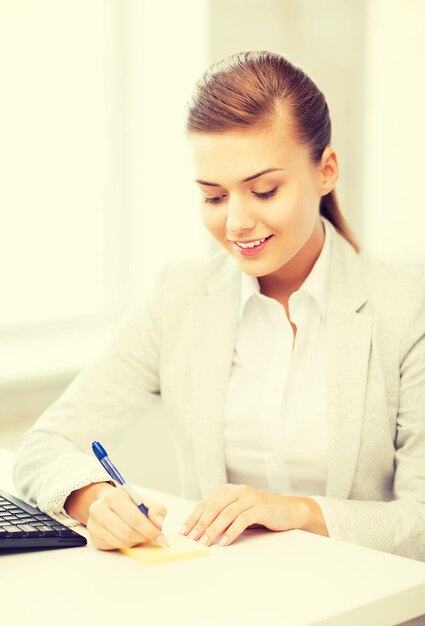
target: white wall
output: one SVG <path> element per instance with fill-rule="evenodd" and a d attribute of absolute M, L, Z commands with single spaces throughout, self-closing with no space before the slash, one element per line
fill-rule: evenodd
<path fill-rule="evenodd" d="M 164 262 L 205 256 L 206 250 L 205 239 L 198 208 L 198 193 L 193 178 L 184 135 L 184 115 L 186 103 L 190 96 L 194 83 L 208 64 L 208 3 L 204 0 L 192 0 L 145 2 L 126 0 L 123 11 L 123 45 L 124 53 L 122 70 L 125 74 L 125 113 L 126 169 L 125 201 L 129 209 L 130 229 L 129 247 L 131 254 L 130 270 L 133 299 L 150 288 L 158 269 Z"/>
<path fill-rule="evenodd" d="M 425 3 L 421 0 L 369 0 L 367 7 L 365 100 L 364 156 L 363 242 L 368 251 L 386 261 L 425 272 L 425 100 L 425 81 L 424 76 L 425 46 L 424 28 L 425 20 Z"/>
<path fill-rule="evenodd" d="M 0 311 L 0 331 L 60 320 L 103 315 L 107 312 L 115 312 L 127 294 L 124 269 L 125 259 L 110 254 L 118 223 L 113 214 L 121 196 L 121 177 L 116 174 L 123 159 L 117 121 L 120 116 L 120 78 L 117 71 L 118 56 L 115 2 L 90 1 L 13 0 L 0 2 L 0 66 L 1 86 L 0 109 L 0 203 L 2 215 L 0 234 L 0 266 L 2 290 L 2 305 Z"/>

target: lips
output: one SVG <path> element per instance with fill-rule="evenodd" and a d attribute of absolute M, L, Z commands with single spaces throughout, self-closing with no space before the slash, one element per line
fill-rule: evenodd
<path fill-rule="evenodd" d="M 233 243 L 242 244 L 247 244 L 259 241 L 260 242 L 268 238 L 266 237 L 261 237 L 263 238 L 258 238 L 250 240 L 241 241 L 235 240 L 233 240 Z"/>
<path fill-rule="evenodd" d="M 267 246 L 270 239 L 271 239 L 272 235 L 269 235 L 261 244 L 250 247 L 241 248 L 236 242 L 232 242 L 237 251 L 243 256 L 247 257 L 254 256 L 258 254 Z"/>
<path fill-rule="evenodd" d="M 250 244 L 256 242 L 262 242 L 265 240 L 270 238 L 271 236 L 270 234 L 269 236 L 248 240 L 241 241 L 235 240 L 230 240 L 231 242 L 239 245 L 240 243 L 241 247 L 243 247 L 247 244 Z"/>

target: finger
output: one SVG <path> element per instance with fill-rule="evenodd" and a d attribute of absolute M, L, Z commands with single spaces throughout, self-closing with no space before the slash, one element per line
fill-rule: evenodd
<path fill-rule="evenodd" d="M 230 490 L 232 491 L 223 492 L 217 497 L 210 497 L 206 500 L 202 501 L 195 509 L 192 515 L 185 521 L 186 529 L 184 534 L 193 539 L 199 538 L 225 508 L 239 499 L 239 490 Z"/>
<path fill-rule="evenodd" d="M 109 530 L 114 536 L 126 541 L 128 545 L 138 543 L 155 540 L 159 536 L 158 528 L 140 511 L 126 491 L 118 488 L 107 492 L 98 500 L 93 503 L 89 509 L 89 516 L 94 523 Z"/>
<path fill-rule="evenodd" d="M 148 517 L 140 510 L 126 490 L 120 489 L 113 499 L 110 491 L 110 507 L 125 523 L 131 530 L 143 538 L 144 541 L 155 541 L 161 533 L 158 532 L 158 524 L 155 511 L 156 507 L 152 502 L 145 501 L 149 504 Z"/>
<path fill-rule="evenodd" d="M 199 542 L 208 546 L 215 542 L 218 536 L 225 532 L 227 537 L 227 531 L 241 515 L 246 516 L 252 509 L 252 503 L 250 499 L 246 498 L 240 498 L 235 502 L 224 508 L 212 523 L 212 524 L 207 527 L 202 535 L 199 535 Z"/>
<path fill-rule="evenodd" d="M 101 549 L 106 549 L 110 550 L 115 549 L 129 547 L 124 540 L 116 535 L 96 518 L 96 511 L 94 515 L 90 514 L 87 523 L 87 527 L 94 544 Z"/>
<path fill-rule="evenodd" d="M 198 521 L 207 505 L 207 498 L 198 502 L 195 507 L 191 514 L 187 517 L 182 526 L 179 532 L 182 534 L 188 534 L 188 533 L 196 522 Z"/>
<path fill-rule="evenodd" d="M 234 492 L 245 485 L 236 485 L 231 483 L 227 483 L 215 491 L 206 498 L 199 502 L 192 513 L 183 524 L 179 532 L 181 534 L 187 535 L 202 515 L 208 503 L 226 495 L 236 493 Z"/>
<path fill-rule="evenodd" d="M 89 519 L 87 524 L 87 528 L 89 531 L 93 542 L 96 547 L 100 549 L 106 550 L 123 549 L 129 547 L 123 540 L 116 536 L 106 527 L 92 521 Z"/>
<path fill-rule="evenodd" d="M 147 534 L 135 530 L 113 510 L 103 507 L 103 511 L 95 511 L 91 518 L 92 523 L 97 527 L 96 533 L 100 535 L 101 529 L 105 529 L 120 541 L 120 547 L 126 546 L 127 547 L 131 544 L 140 543 L 149 541 Z M 118 545 L 117 541 L 114 545 Z"/>
<path fill-rule="evenodd" d="M 141 494 L 137 494 L 139 498 L 139 502 L 143 502 L 143 503 L 148 509 L 148 517 L 158 528 L 162 529 L 163 524 L 166 516 L 168 512 L 166 507 L 159 503 L 152 500 Z"/>
<path fill-rule="evenodd" d="M 251 524 L 252 524 L 255 518 L 254 510 L 251 506 L 250 508 L 240 514 L 234 521 L 227 529 L 225 533 L 218 543 L 218 545 L 222 547 L 230 545 L 245 529 Z"/>

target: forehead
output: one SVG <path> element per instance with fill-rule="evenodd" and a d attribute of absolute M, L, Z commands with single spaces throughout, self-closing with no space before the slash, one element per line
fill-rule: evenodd
<path fill-rule="evenodd" d="M 255 173 L 272 167 L 283 168 L 291 172 L 306 163 L 307 153 L 305 146 L 295 141 L 284 128 L 274 128 L 266 130 L 229 131 L 222 133 L 192 133 L 188 135 L 189 150 L 194 168 L 195 178 L 222 184 L 241 181 L 245 178 Z"/>

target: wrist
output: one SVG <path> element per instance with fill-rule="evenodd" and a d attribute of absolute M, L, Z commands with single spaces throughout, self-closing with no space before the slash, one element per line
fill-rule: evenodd
<path fill-rule="evenodd" d="M 89 509 L 92 503 L 103 495 L 107 490 L 115 488 L 110 483 L 104 482 L 100 482 L 96 483 L 92 483 L 74 491 L 67 497 L 64 506 L 66 513 L 84 525 L 87 525 L 89 513 Z"/>
<path fill-rule="evenodd" d="M 329 536 L 327 528 L 321 508 L 317 502 L 313 499 L 308 497 L 298 497 L 299 505 L 299 522 L 296 528 L 303 530 L 324 536 Z"/>

